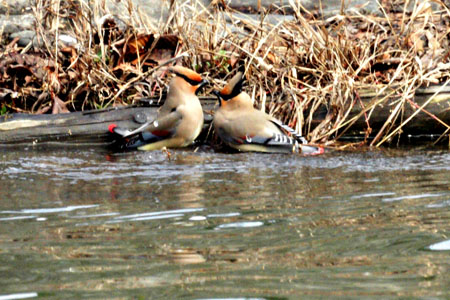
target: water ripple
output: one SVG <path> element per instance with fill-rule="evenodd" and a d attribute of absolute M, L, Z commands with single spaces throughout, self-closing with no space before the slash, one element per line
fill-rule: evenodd
<path fill-rule="evenodd" d="M 96 165 L 90 165 L 90 157 L 94 154 L 88 151 L 77 155 L 71 152 L 49 153 L 40 153 L 35 157 L 32 152 L 18 152 L 16 159 L 7 157 L 0 166 L 3 170 L 2 175 L 13 178 L 30 174 L 38 174 L 46 176 L 55 181 L 60 181 L 67 178 L 85 181 L 95 181 L 116 178 L 130 178 L 134 177 L 158 179 L 184 175 L 196 176 L 200 173 L 209 174 L 207 173 L 234 172 L 240 174 L 246 174 L 252 169 L 284 170 L 290 174 L 304 168 L 341 169 L 345 172 L 382 172 L 396 170 L 450 170 L 450 153 L 435 151 L 424 160 L 424 152 L 416 151 L 408 155 L 386 152 L 336 153 L 332 156 L 302 157 L 291 155 L 268 155 L 256 153 L 247 153 L 231 154 L 204 152 L 196 153 L 185 151 L 173 151 L 174 160 L 168 162 L 166 154 L 160 152 L 146 153 L 138 152 L 118 154 L 111 156 L 99 153 L 95 153 L 99 160 Z"/>
<path fill-rule="evenodd" d="M 236 222 L 232 223 L 222 224 L 216 227 L 216 229 L 220 229 L 239 228 L 246 228 L 259 227 L 264 225 L 264 223 L 260 221 L 252 221 L 254 222 L 246 221 L 248 222 L 242 221 L 244 222 Z"/>
<path fill-rule="evenodd" d="M 9 300 L 22 299 L 33 298 L 38 296 L 39 295 L 35 292 L 30 292 L 32 293 L 18 293 L 6 295 L 0 295 L 0 300 Z"/>
<path fill-rule="evenodd" d="M 161 219 L 176 218 L 184 216 L 187 213 L 202 211 L 204 208 L 187 208 L 185 209 L 179 209 L 163 211 L 152 212 L 127 215 L 118 216 L 113 219 L 106 222 L 107 223 L 118 223 L 132 221 L 137 221 L 154 220 Z"/>
<path fill-rule="evenodd" d="M 430 245 L 429 248 L 430 250 L 437 251 L 443 251 L 450 250 L 450 240 L 445 240 L 447 241 L 444 241 Z"/>
<path fill-rule="evenodd" d="M 439 197 L 444 195 L 446 194 L 440 193 L 436 194 L 430 193 L 426 193 L 422 194 L 408 195 L 390 198 L 383 198 L 382 201 L 385 202 L 391 202 L 404 200 L 413 199 L 419 199 L 426 198 Z"/>
<path fill-rule="evenodd" d="M 227 154 L 208 152 L 173 151 L 172 160 L 161 152 L 106 154 L 98 150 L 38 152 L 34 151 L 2 153 L 0 163 L 0 219 L 1 223 L 0 288 L 4 294 L 38 289 L 57 299 L 111 298 L 112 294 L 120 298 L 180 298 L 201 299 L 209 296 L 234 300 L 252 296 L 266 298 L 396 298 L 438 298 L 448 293 L 448 238 L 449 176 L 450 154 L 446 151 L 398 151 L 386 150 L 351 153 L 338 152 L 316 157 L 300 157 L 292 155 L 268 155 L 249 153 Z"/>
<path fill-rule="evenodd" d="M 17 214 L 33 214 L 31 213 L 40 214 L 55 213 L 64 212 L 68 212 L 76 210 L 90 208 L 97 207 L 100 205 L 86 205 L 72 206 L 53 208 L 48 208 L 28 209 L 23 209 L 19 211 L 0 211 L 0 213 Z"/>
<path fill-rule="evenodd" d="M 0 221 L 7 221 L 16 220 L 33 219 L 37 217 L 35 216 L 31 215 L 33 216 L 22 216 L 8 217 L 0 218 Z"/>

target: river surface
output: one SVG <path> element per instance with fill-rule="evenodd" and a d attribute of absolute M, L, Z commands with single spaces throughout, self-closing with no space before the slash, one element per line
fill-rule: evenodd
<path fill-rule="evenodd" d="M 450 299 L 450 154 L 448 150 L 398 149 L 351 152 L 329 152 L 322 156 L 308 157 L 285 155 L 215 153 L 207 148 L 200 151 L 172 151 L 170 161 L 164 152 L 111 153 L 98 148 L 86 149 L 0 149 L 0 299 L 44 298 L 49 299 L 340 299 Z"/>

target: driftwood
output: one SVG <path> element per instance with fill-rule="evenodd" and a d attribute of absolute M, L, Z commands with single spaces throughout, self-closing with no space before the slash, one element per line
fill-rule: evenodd
<path fill-rule="evenodd" d="M 62 143 L 89 144 L 107 144 L 111 142 L 109 138 L 108 129 L 109 124 L 115 123 L 119 126 L 130 128 L 138 127 L 140 120 L 146 120 L 152 118 L 156 115 L 156 108 L 123 107 L 125 108 L 119 108 L 94 111 L 77 112 L 65 114 L 49 115 L 38 115 L 14 114 L 4 117 L 2 123 L 0 123 L 0 144 L 6 145 L 23 144 L 39 144 L 44 142 L 49 143 L 53 142 Z"/>
<path fill-rule="evenodd" d="M 426 105 L 422 111 L 418 112 L 416 116 L 411 119 L 402 129 L 404 133 L 421 135 L 424 134 L 442 134 L 447 128 L 431 116 L 434 116 L 450 126 L 450 88 L 448 87 L 439 91 L 440 86 L 435 86 L 424 89 L 418 89 L 414 98 L 407 102 L 402 113 L 402 120 L 406 120 L 415 113 L 432 97 L 431 101 Z M 391 114 L 394 107 L 390 103 L 382 105 L 377 105 L 370 117 L 370 126 L 374 132 L 378 131 L 384 124 L 388 116 Z M 364 116 L 356 121 L 353 125 L 352 131 L 358 131 L 362 128 L 367 127 Z M 367 94 L 362 97 L 362 102 L 366 104 L 377 100 Z M 358 115 L 361 110 L 361 106 L 357 104 L 351 115 Z M 400 125 L 398 121 L 395 124 Z"/>
<path fill-rule="evenodd" d="M 110 145 L 113 141 L 112 136 L 108 130 L 108 126 L 113 123 L 120 127 L 131 129 L 135 129 L 147 121 L 155 118 L 157 113 L 158 106 L 126 106 L 107 109 L 69 113 L 65 114 L 46 115 L 13 114 L 0 117 L 0 145 L 3 146 L 23 144 L 29 144 L 33 145 L 42 144 L 97 145 Z M 205 124 L 209 124 L 212 118 L 209 114 L 205 114 Z M 211 101 L 207 102 L 204 107 L 212 107 Z"/>
<path fill-rule="evenodd" d="M 450 133 L 448 129 L 450 125 L 450 87 L 434 86 L 432 87 L 418 89 L 415 94 L 413 99 L 407 100 L 401 110 L 400 115 L 392 124 L 393 129 L 399 126 L 406 120 L 409 120 L 401 128 L 401 132 L 404 137 L 412 136 L 418 139 L 429 140 L 434 137 Z M 379 95 L 370 91 L 360 91 L 359 99 L 355 100 L 353 104 L 349 115 L 347 119 L 352 121 L 338 131 L 337 135 L 344 139 L 353 139 L 374 138 L 385 125 L 393 110 L 401 99 L 393 93 L 387 101 L 383 101 L 385 96 L 392 92 L 391 90 Z M 336 112 L 331 108 L 322 106 L 314 113 L 312 125 L 313 128 Z M 366 136 L 369 127 L 371 134 Z M 345 134 L 340 134 L 345 128 Z M 373 106 L 373 109 L 366 110 Z M 373 103 L 378 103 L 375 107 Z"/>
<path fill-rule="evenodd" d="M 147 121 L 154 119 L 157 113 L 157 106 L 128 106 L 101 110 L 78 112 L 66 114 L 46 115 L 13 114 L 0 117 L 0 146 L 24 144 L 40 144 L 45 143 L 89 145 L 110 145 L 113 141 L 108 131 L 108 126 L 113 123 L 120 127 L 132 129 L 136 128 Z M 445 123 L 450 125 L 450 88 L 432 87 L 418 90 L 414 99 L 405 105 L 402 114 L 402 120 L 406 120 L 415 113 L 424 103 L 429 102 L 425 108 L 426 112 L 420 111 L 407 123 L 402 128 L 402 133 L 406 134 L 430 136 L 443 134 L 447 130 L 446 126 L 437 121 L 434 117 Z M 369 107 L 379 99 L 369 92 L 365 92 L 360 95 L 361 101 L 355 101 L 350 114 L 350 119 L 355 116 L 355 121 L 349 124 L 349 128 L 342 137 L 363 138 L 369 125 L 372 130 L 371 137 L 375 136 L 377 131 L 381 129 L 392 112 L 392 101 L 376 105 L 371 112 L 364 114 L 362 107 Z M 205 111 L 205 120 L 204 135 L 209 127 L 212 117 L 211 112 L 214 108 L 215 101 L 208 98 L 201 101 Z M 315 113 L 313 124 L 319 125 L 333 111 L 329 108 L 323 107 Z M 371 118 L 365 119 L 369 113 Z M 430 102 L 430 97 L 434 97 Z"/>

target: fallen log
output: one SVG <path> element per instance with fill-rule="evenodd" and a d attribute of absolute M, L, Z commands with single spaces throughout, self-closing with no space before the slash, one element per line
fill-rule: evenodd
<path fill-rule="evenodd" d="M 108 126 L 113 123 L 120 127 L 134 129 L 146 122 L 155 118 L 157 114 L 158 106 L 154 105 L 148 106 L 127 106 L 96 110 L 51 115 L 47 114 L 40 115 L 22 114 L 12 114 L 0 117 L 0 146 L 49 144 L 92 145 L 106 146 L 114 142 L 113 138 L 108 130 Z M 213 101 L 205 101 L 204 106 L 206 109 L 210 108 L 214 105 Z M 209 124 L 212 118 L 210 114 L 205 114 L 205 124 Z"/>
<path fill-rule="evenodd" d="M 0 117 L 0 146 L 16 145 L 57 144 L 84 145 L 95 145 L 106 146 L 114 143 L 108 131 L 108 126 L 113 123 L 120 127 L 134 129 L 146 122 L 156 117 L 158 107 L 154 105 L 146 106 L 128 106 L 91 111 L 75 112 L 66 114 L 46 115 L 13 114 Z M 450 123 L 450 88 L 434 87 L 418 89 L 414 98 L 402 108 L 402 121 L 414 116 L 402 128 L 402 133 L 408 135 L 425 136 L 439 136 L 446 132 Z M 369 126 L 372 130 L 371 137 L 373 138 L 384 125 L 392 112 L 394 99 L 378 103 L 381 96 L 369 91 L 362 91 L 360 95 L 361 103 L 354 103 L 348 120 L 354 120 L 348 124 L 345 133 L 341 138 L 363 139 Z M 203 135 L 204 137 L 212 119 L 212 111 L 216 102 L 210 98 L 202 99 L 205 115 L 205 123 Z M 313 128 L 325 120 L 332 110 L 324 106 L 314 113 Z M 366 107 L 373 107 L 368 111 L 364 113 Z M 420 108 L 426 103 L 428 104 L 422 109 Z"/>
<path fill-rule="evenodd" d="M 0 144 L 5 145 L 30 144 L 38 144 L 46 142 L 53 142 L 83 144 L 106 144 L 110 143 L 108 136 L 108 124 L 117 123 L 125 127 L 137 127 L 142 120 L 146 120 L 156 115 L 156 108 L 122 107 L 124 108 L 118 108 L 93 111 L 75 112 L 66 114 L 44 115 L 13 114 L 4 117 L 0 125 Z"/>
<path fill-rule="evenodd" d="M 397 124 L 402 120 L 406 120 L 414 114 L 416 114 L 403 128 L 403 133 L 414 134 L 441 134 L 448 128 L 443 124 L 436 120 L 438 119 L 450 126 L 450 87 L 443 88 L 439 92 L 440 86 L 434 86 L 428 88 L 418 89 L 413 99 L 407 100 L 403 108 L 402 114 L 402 118 L 396 122 Z M 370 126 L 375 133 L 383 126 L 394 107 L 393 102 L 396 100 L 391 100 L 390 102 L 378 105 L 373 111 L 370 120 Z M 365 118 L 359 118 L 353 125 L 353 131 L 364 128 Z M 378 99 L 366 94 L 362 99 L 362 103 L 369 103 Z M 352 112 L 352 116 L 360 115 L 361 106 L 357 106 Z M 430 102 L 423 108 L 428 100 Z"/>
<path fill-rule="evenodd" d="M 352 105 L 351 109 L 344 126 L 337 130 L 335 135 L 342 139 L 346 140 L 351 139 L 358 140 L 366 138 L 370 139 L 374 139 L 381 130 L 386 127 L 386 123 L 389 119 L 393 111 L 400 101 L 404 101 L 404 103 L 400 103 L 401 107 L 398 117 L 393 119 L 391 123 L 391 130 L 398 128 L 403 137 L 412 137 L 429 141 L 431 137 L 435 139 L 444 134 L 449 134 L 450 118 L 450 87 L 438 86 L 418 89 L 412 99 L 402 99 L 401 95 L 396 95 L 396 91 L 392 89 L 387 90 L 380 94 L 367 90 L 359 91 L 359 98 L 357 97 Z M 321 106 L 315 112 L 313 116 L 312 129 L 337 112 L 329 107 Z M 369 131 L 369 135 L 365 134 Z"/>

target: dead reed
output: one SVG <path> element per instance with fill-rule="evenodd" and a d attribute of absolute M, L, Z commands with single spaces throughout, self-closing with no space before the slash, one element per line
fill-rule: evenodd
<path fill-rule="evenodd" d="M 207 7 L 197 0 L 161 2 L 167 6 L 168 15 L 158 25 L 134 8 L 131 0 L 126 3 L 126 13 L 114 16 L 101 1 L 77 1 L 37 0 L 35 6 L 39 47 L 18 48 L 14 43 L 4 47 L 2 56 L 10 64 L 24 67 L 26 75 L 21 77 L 0 63 L 0 72 L 10 77 L 0 77 L 0 92 L 5 100 L 3 105 L 11 111 L 27 110 L 35 113 L 58 112 L 106 107 L 111 105 L 136 104 L 143 97 L 162 98 L 166 77 L 161 66 L 170 59 L 179 58 L 179 62 L 202 73 L 212 81 L 216 88 L 222 87 L 236 65 L 245 65 L 248 82 L 245 88 L 254 98 L 257 106 L 274 115 L 314 142 L 331 145 L 359 120 L 365 119 L 365 144 L 378 146 L 400 135 L 403 127 L 421 112 L 425 112 L 445 128 L 442 135 L 449 134 L 450 126 L 426 109 L 439 91 L 421 106 L 414 102 L 414 96 L 418 88 L 439 83 L 444 90 L 450 79 L 450 11 L 442 1 L 417 1 L 413 7 L 406 1 L 395 6 L 389 1 L 380 1 L 380 13 L 375 15 L 345 14 L 325 17 L 319 12 L 310 12 L 293 0 L 285 7 L 274 7 L 270 10 L 261 9 L 257 15 L 244 15 L 229 7 L 222 1 L 214 1 Z M 381 106 L 389 106 L 389 112 L 382 125 L 374 132 L 371 126 L 374 111 Z M 405 108 L 414 108 L 414 113 L 405 118 Z M 18 53 L 27 55 L 26 62 L 21 61 Z M 371 101 L 362 101 L 369 94 Z M 432 2 L 439 7 L 433 10 Z"/>

